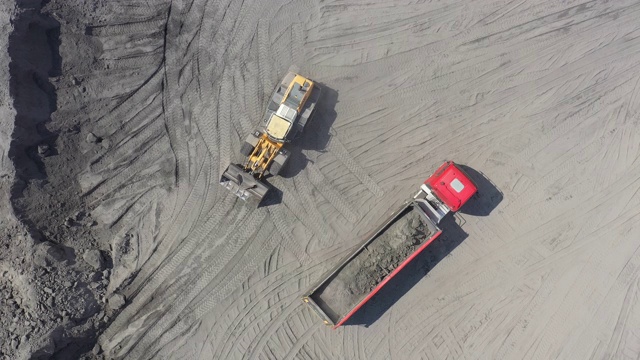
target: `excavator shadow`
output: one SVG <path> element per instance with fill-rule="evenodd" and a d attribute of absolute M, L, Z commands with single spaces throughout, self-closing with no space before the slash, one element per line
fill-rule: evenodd
<path fill-rule="evenodd" d="M 468 235 L 461 227 L 465 224 L 459 222 L 459 213 L 475 216 L 488 216 L 502 200 L 502 193 L 484 174 L 469 167 L 458 164 L 468 177 L 472 179 L 478 188 L 478 194 L 469 200 L 459 211 L 455 216 L 447 216 L 439 222 L 439 227 L 443 230 L 442 235 L 438 238 L 408 264 L 343 325 L 363 325 L 367 327 L 374 323 L 401 298 L 411 290 L 422 279 L 429 276 L 430 271 L 466 239 Z M 438 286 L 434 281 L 430 286 Z M 419 307 L 419 302 L 411 301 L 415 304 Z"/>
<path fill-rule="evenodd" d="M 335 90 L 322 83 L 318 82 L 322 90 L 315 112 L 299 138 L 295 139 L 292 143 L 286 146 L 291 150 L 291 156 L 286 166 L 279 175 L 285 178 L 291 178 L 297 176 L 309 163 L 313 163 L 315 158 L 324 152 L 333 134 L 332 126 L 336 119 L 336 115 L 335 107 L 338 102 L 338 91 Z"/>
<path fill-rule="evenodd" d="M 268 183 L 268 178 L 263 182 L 269 185 L 270 189 L 266 196 L 257 204 L 257 208 L 267 207 L 277 205 L 281 203 L 283 198 L 283 191 L 272 185 Z"/>

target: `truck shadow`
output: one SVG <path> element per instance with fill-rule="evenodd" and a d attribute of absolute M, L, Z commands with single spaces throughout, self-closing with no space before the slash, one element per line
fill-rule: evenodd
<path fill-rule="evenodd" d="M 421 253 L 417 256 L 394 277 L 375 295 L 350 318 L 343 325 L 363 325 L 367 327 L 375 322 L 402 297 L 430 272 L 435 266 L 447 256 L 469 236 L 462 228 L 465 223 L 459 224 L 460 217 L 450 215 L 441 220 L 439 227 L 444 230 L 441 235 Z M 503 198 L 502 192 L 482 173 L 467 166 L 457 164 L 474 182 L 478 188 L 478 194 L 472 198 L 460 209 L 459 213 L 475 216 L 487 216 L 496 208 Z"/>
<path fill-rule="evenodd" d="M 335 107 L 338 102 L 338 92 L 324 84 L 317 82 L 322 89 L 322 92 L 318 101 L 317 107 L 314 114 L 306 126 L 300 137 L 296 139 L 290 144 L 291 156 L 286 166 L 280 175 L 285 178 L 291 178 L 297 175 L 306 168 L 309 163 L 314 163 L 302 151 L 312 151 L 320 153 L 326 152 L 326 148 L 333 135 L 332 126 L 336 119 L 336 115 Z"/>
<path fill-rule="evenodd" d="M 460 213 L 475 216 L 487 216 L 496 208 L 503 198 L 503 194 L 493 182 L 483 173 L 467 166 L 458 164 L 458 165 L 476 185 L 478 189 L 478 193 L 463 207 L 460 209 Z"/>

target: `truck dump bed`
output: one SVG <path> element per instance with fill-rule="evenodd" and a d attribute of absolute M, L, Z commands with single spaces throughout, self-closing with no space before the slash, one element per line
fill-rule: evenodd
<path fill-rule="evenodd" d="M 314 309 L 327 325 L 340 326 L 408 263 L 430 243 L 440 235 L 441 231 L 436 224 L 427 214 L 423 208 L 424 204 L 419 201 L 411 201 L 406 203 L 386 221 L 352 253 L 326 274 L 317 285 L 312 288 L 302 299 Z"/>

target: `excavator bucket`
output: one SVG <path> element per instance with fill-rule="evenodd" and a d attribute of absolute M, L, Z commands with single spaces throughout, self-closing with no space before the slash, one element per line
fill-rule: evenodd
<path fill-rule="evenodd" d="M 250 174 L 244 171 L 242 167 L 237 165 L 231 164 L 225 171 L 222 176 L 220 182 L 221 185 L 233 193 L 241 199 L 247 201 L 254 199 L 259 203 L 269 190 L 269 187 L 255 178 Z"/>

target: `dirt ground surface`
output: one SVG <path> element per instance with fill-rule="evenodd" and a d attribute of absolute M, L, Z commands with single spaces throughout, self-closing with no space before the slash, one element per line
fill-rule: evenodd
<path fill-rule="evenodd" d="M 389 274 L 431 236 L 430 231 L 420 218 L 420 214 L 415 211 L 409 211 L 394 222 L 382 233 L 341 269 L 336 276 L 329 281 L 326 286 L 320 289 L 315 297 L 321 297 L 324 303 L 330 306 L 332 313 L 336 314 L 338 318 L 345 315 L 353 308 Z"/>
<path fill-rule="evenodd" d="M 175 0 L 1 0 L 0 9 L 2 60 L 0 83 L 0 358 L 219 359 L 372 359 L 475 358 L 521 359 L 637 357 L 640 352 L 640 212 L 640 69 L 640 2 L 628 0 L 347 1 L 325 0 Z M 332 331 L 300 300 L 300 295 L 394 209 L 418 190 L 418 185 L 447 158 L 466 165 L 481 194 L 441 226 L 445 232 L 431 248 L 358 313 L 359 321 Z M 291 146 L 292 157 L 282 176 L 268 180 L 277 189 L 259 209 L 248 207 L 217 184 L 228 163 L 240 161 L 240 143 L 262 117 L 270 92 L 292 64 L 324 88 L 316 113 L 301 139 Z"/>

